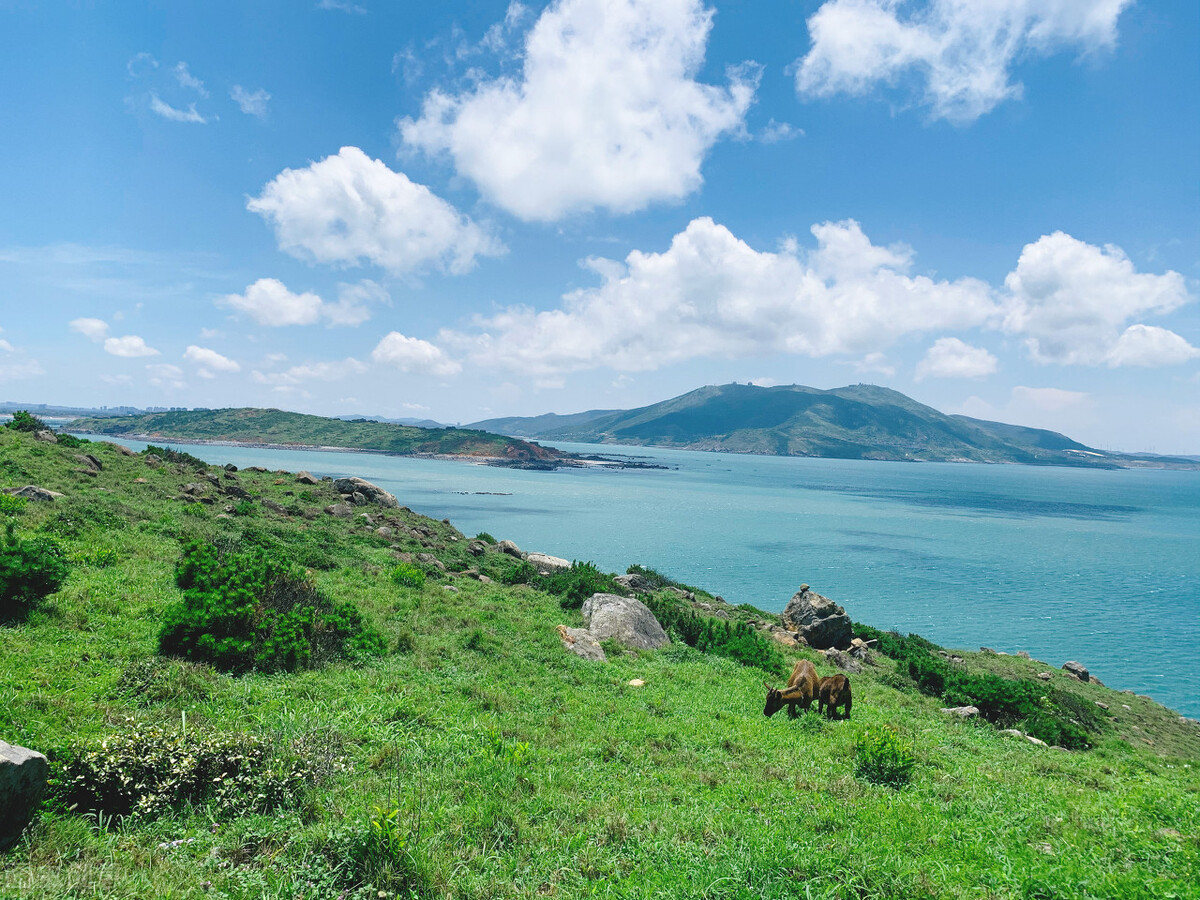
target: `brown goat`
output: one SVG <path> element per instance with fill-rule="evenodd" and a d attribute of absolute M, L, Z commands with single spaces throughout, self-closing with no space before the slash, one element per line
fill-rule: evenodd
<path fill-rule="evenodd" d="M 797 718 L 797 705 L 806 712 L 817 697 L 818 687 L 818 679 L 815 668 L 809 660 L 798 660 L 795 665 L 785 687 L 781 690 L 773 688 L 764 681 L 767 693 L 764 715 L 770 717 L 786 704 L 790 718 Z"/>
<path fill-rule="evenodd" d="M 824 712 L 829 719 L 842 718 L 849 719 L 852 705 L 851 685 L 849 679 L 841 673 L 820 678 L 818 693 L 818 712 Z M 843 707 L 843 714 L 838 717 L 837 712 L 838 707 Z"/>

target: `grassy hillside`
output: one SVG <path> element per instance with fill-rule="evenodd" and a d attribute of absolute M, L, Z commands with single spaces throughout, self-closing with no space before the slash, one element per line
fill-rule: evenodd
<path fill-rule="evenodd" d="M 641 409 L 524 419 L 488 420 L 478 426 L 544 439 L 659 446 L 764 454 L 863 459 L 962 461 L 1114 467 L 1114 461 L 1051 432 L 947 416 L 895 391 L 871 385 L 856 385 L 826 391 L 797 385 L 769 387 L 731 384 L 707 387 Z"/>
<path fill-rule="evenodd" d="M 419 454 L 482 456 L 518 461 L 549 461 L 562 456 L 556 451 L 517 439 L 475 430 L 454 428 L 432 429 L 367 420 L 348 421 L 270 409 L 239 408 L 235 409 L 178 411 L 130 416 L 79 419 L 71 425 L 74 430 L 103 435 L 136 435 L 159 440 L 192 441 L 231 441 L 374 450 L 404 455 Z"/>
<path fill-rule="evenodd" d="M 883 655 L 853 679 L 854 707 L 849 721 L 763 716 L 764 678 L 777 685 L 795 658 L 813 659 L 822 675 L 835 671 L 817 653 L 788 650 L 765 670 L 678 643 L 657 652 L 627 653 L 610 644 L 605 664 L 564 653 L 554 626 L 581 624 L 549 582 L 533 578 L 486 535 L 477 540 L 402 508 L 356 507 L 346 519 L 322 511 L 338 499 L 330 482 L 303 486 L 288 472 L 224 471 L 180 456 L 160 462 L 97 441 L 73 449 L 0 428 L 0 488 L 37 484 L 65 495 L 52 502 L 3 501 L 0 512 L 18 541 L 53 540 L 70 568 L 65 583 L 22 618 L 0 626 L 0 738 L 49 753 L 58 788 L 20 844 L 0 858 L 0 898 L 488 898 L 1139 898 L 1200 897 L 1200 729 L 1151 701 L 1053 674 L 1053 686 L 1105 715 L 1085 753 L 1042 747 L 982 722 L 948 718 L 895 661 Z M 255 548 L 305 568 L 304 583 L 336 602 L 352 604 L 384 638 L 384 649 L 292 672 L 229 674 L 205 663 L 158 655 L 158 637 L 167 609 L 182 599 L 175 568 L 192 540 L 234 554 Z M 129 760 L 123 748 L 146 733 L 184 752 L 156 760 L 173 771 L 198 754 L 225 754 L 208 793 L 177 805 L 170 790 L 153 811 L 124 818 L 64 803 L 63 779 L 86 759 Z M 873 783 L 855 759 L 874 735 L 912 754 L 911 780 L 896 787 Z M 963 671 L 1035 679 L 1045 665 L 1017 658 L 964 653 Z M 239 791 L 222 792 L 242 756 L 265 752 L 270 766 Z M 683 601 L 666 586 L 649 598 L 655 606 Z M 733 608 L 735 620 L 771 619 L 752 608 Z M 130 769 L 132 785 L 154 774 Z"/>

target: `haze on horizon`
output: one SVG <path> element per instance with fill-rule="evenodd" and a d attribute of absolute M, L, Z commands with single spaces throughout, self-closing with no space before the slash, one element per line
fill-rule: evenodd
<path fill-rule="evenodd" d="M 0 4 L 0 112 L 0 399 L 84 406 L 268 406 L 327 415 L 358 413 L 465 423 L 503 416 L 646 406 L 706 384 L 882 384 L 945 412 L 1055 430 L 1100 449 L 1200 454 L 1200 7 L 1194 1 L 1068 0 L 1059 3 L 854 0 L 754 4 L 661 0 L 385 4 L 372 0 L 313 0 L 305 5 L 178 2 L 163 7 Z"/>

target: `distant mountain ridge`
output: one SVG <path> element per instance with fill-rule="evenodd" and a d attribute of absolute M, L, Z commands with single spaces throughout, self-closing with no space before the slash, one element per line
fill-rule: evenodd
<path fill-rule="evenodd" d="M 653 446 L 775 455 L 858 459 L 1008 463 L 1112 468 L 1129 465 L 1173 465 L 1195 469 L 1195 462 L 1184 458 L 1153 458 L 1102 452 L 1051 431 L 944 414 L 897 391 L 873 385 L 861 384 L 826 390 L 797 385 L 765 387 L 736 383 L 704 387 L 659 403 L 632 410 L 595 410 L 564 416 L 513 417 L 481 421 L 468 426 L 530 439 Z"/>

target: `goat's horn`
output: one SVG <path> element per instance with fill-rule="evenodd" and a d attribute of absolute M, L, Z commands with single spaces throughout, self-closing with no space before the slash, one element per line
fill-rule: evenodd
<path fill-rule="evenodd" d="M 764 680 L 763 684 L 768 690 L 772 690 L 771 686 L 766 682 Z"/>

